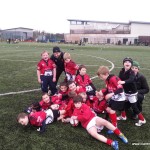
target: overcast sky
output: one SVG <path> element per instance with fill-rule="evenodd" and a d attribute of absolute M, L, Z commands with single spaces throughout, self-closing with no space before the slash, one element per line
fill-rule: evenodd
<path fill-rule="evenodd" d="M 31 28 L 35 30 L 45 31 L 52 33 L 69 33 L 69 21 L 66 19 L 79 19 L 86 20 L 103 21 L 124 22 L 135 21 L 139 21 L 150 22 L 150 0 L 0 0 L 0 29 L 6 29 L 20 27 Z"/>

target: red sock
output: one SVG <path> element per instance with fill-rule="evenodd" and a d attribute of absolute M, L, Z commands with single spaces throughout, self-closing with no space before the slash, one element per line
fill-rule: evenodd
<path fill-rule="evenodd" d="M 122 111 L 121 114 L 122 117 L 126 117 L 126 112 L 124 111 Z"/>
<path fill-rule="evenodd" d="M 116 135 L 120 135 L 121 133 L 121 131 L 117 128 L 113 131 Z"/>
<path fill-rule="evenodd" d="M 111 145 L 113 141 L 114 140 L 108 139 L 107 140 L 106 144 L 109 145 Z"/>
<path fill-rule="evenodd" d="M 144 121 L 144 117 L 141 112 L 140 114 L 139 112 L 138 116 L 139 120 L 140 120 Z"/>
<path fill-rule="evenodd" d="M 116 113 L 112 114 L 109 113 L 109 116 L 113 125 L 116 127 L 117 125 L 117 118 Z"/>

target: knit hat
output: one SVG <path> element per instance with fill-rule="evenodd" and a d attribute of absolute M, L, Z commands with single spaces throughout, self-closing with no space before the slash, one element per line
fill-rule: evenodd
<path fill-rule="evenodd" d="M 53 53 L 57 52 L 61 52 L 59 47 L 55 46 L 57 47 L 53 47 Z"/>
<path fill-rule="evenodd" d="M 137 61 L 133 61 L 133 65 L 131 66 L 134 66 L 138 68 L 140 68 L 140 66 L 138 62 Z"/>
<path fill-rule="evenodd" d="M 127 57 L 123 59 L 123 64 L 127 61 L 128 61 L 132 64 L 133 64 L 133 60 L 131 58 Z"/>

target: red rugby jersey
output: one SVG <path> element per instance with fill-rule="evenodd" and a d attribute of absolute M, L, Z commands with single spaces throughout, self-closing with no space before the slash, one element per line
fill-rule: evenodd
<path fill-rule="evenodd" d="M 85 104 L 81 104 L 83 105 L 80 107 L 80 109 L 75 108 L 73 113 L 72 116 L 77 116 L 77 120 L 79 120 L 80 121 L 82 126 L 85 128 L 86 128 L 86 127 L 91 120 L 92 119 L 96 116 L 95 115 L 91 110 L 90 107 Z"/>
<path fill-rule="evenodd" d="M 76 76 L 75 80 L 78 86 L 79 85 L 83 87 L 85 87 L 91 83 L 92 83 L 92 82 L 88 74 L 86 74 L 83 76 L 81 76 L 80 74 Z"/>
<path fill-rule="evenodd" d="M 42 99 L 39 103 L 42 109 L 45 110 L 49 109 L 52 104 L 51 102 L 47 103 L 45 103 Z"/>
<path fill-rule="evenodd" d="M 45 60 L 41 59 L 38 64 L 37 66 L 37 70 L 40 70 L 40 74 L 43 75 L 44 75 L 45 71 L 50 70 L 54 70 L 52 69 L 56 68 L 56 66 L 54 62 L 50 59 L 48 59 L 47 63 Z"/>
<path fill-rule="evenodd" d="M 42 122 L 46 119 L 46 113 L 44 111 L 40 111 L 38 112 L 33 112 L 35 113 L 31 112 L 29 115 L 29 121 L 31 125 L 36 126 L 42 126 Z"/>
<path fill-rule="evenodd" d="M 108 93 L 114 93 L 119 89 L 123 89 L 123 86 L 122 85 L 118 85 L 118 81 L 120 81 L 120 78 L 114 75 L 109 75 L 105 82 L 106 84 L 106 88 L 107 86 Z"/>
<path fill-rule="evenodd" d="M 69 60 L 71 61 L 67 63 L 65 62 L 64 64 L 65 68 L 65 72 L 71 74 L 72 75 L 76 75 L 76 71 L 77 71 L 79 67 L 76 63 L 71 60 Z"/>

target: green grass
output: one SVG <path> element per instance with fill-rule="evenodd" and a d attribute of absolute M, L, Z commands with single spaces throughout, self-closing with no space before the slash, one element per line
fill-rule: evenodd
<path fill-rule="evenodd" d="M 58 122 L 48 125 L 45 133 L 41 135 L 34 128 L 28 127 L 23 127 L 16 122 L 16 118 L 17 114 L 23 111 L 25 107 L 32 103 L 34 101 L 40 101 L 42 92 L 38 91 L 34 92 L 12 95 L 0 96 L 0 150 L 41 150 L 96 150 L 100 149 L 103 150 L 112 148 L 94 139 L 80 126 L 75 128 L 69 125 Z M 47 50 L 52 54 L 52 47 L 57 44 L 30 43 L 8 44 L 4 43 L 0 43 L 0 94 L 5 93 L 13 92 L 36 89 L 40 88 L 39 84 L 37 83 L 36 68 L 37 63 L 40 59 L 40 55 L 43 50 Z M 118 75 L 119 71 L 122 66 L 122 61 L 124 57 L 129 56 L 140 63 L 141 67 L 141 71 L 146 77 L 150 86 L 150 66 L 149 68 L 150 60 L 150 47 L 118 46 L 92 45 L 86 46 L 68 45 L 58 45 L 63 51 L 71 53 L 73 60 L 79 64 L 83 64 L 87 65 L 87 70 L 88 74 L 92 77 L 96 75 L 97 68 L 101 65 L 108 65 L 111 69 L 111 64 L 101 58 L 108 59 L 114 63 L 115 67 L 112 71 L 112 73 Z M 102 130 L 102 134 L 108 137 L 119 141 L 119 145 L 121 150 L 150 150 L 150 145 L 145 146 L 141 145 L 135 146 L 131 143 L 150 143 L 150 128 L 149 130 L 150 122 L 150 110 L 149 112 L 150 104 L 150 94 L 147 94 L 143 106 L 143 113 L 146 117 L 147 123 L 141 127 L 134 126 L 135 121 L 131 120 L 130 118 L 126 121 L 119 122 L 119 127 L 125 134 L 128 138 L 129 142 L 127 145 L 123 143 L 114 135 L 106 135 L 106 129 Z M 102 88 L 105 84 L 97 78 L 92 81 L 98 89 Z M 60 80 L 63 80 L 63 75 Z"/>

